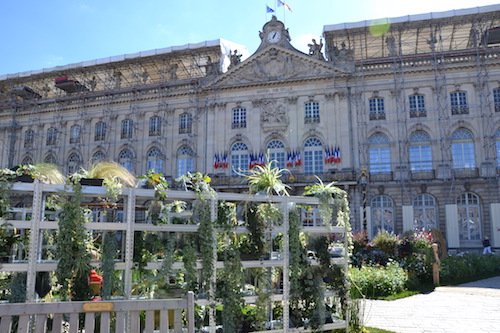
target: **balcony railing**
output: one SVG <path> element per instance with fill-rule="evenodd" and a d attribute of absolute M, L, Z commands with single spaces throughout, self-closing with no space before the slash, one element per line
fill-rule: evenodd
<path fill-rule="evenodd" d="M 453 106 L 451 107 L 451 111 L 452 115 L 468 114 L 469 112 L 469 107 L 466 105 L 462 105 L 460 106 Z"/>

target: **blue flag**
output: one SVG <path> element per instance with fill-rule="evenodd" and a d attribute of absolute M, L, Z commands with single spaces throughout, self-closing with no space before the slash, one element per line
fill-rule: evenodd
<path fill-rule="evenodd" d="M 274 13 L 275 11 L 273 9 L 266 5 L 266 13 Z"/>

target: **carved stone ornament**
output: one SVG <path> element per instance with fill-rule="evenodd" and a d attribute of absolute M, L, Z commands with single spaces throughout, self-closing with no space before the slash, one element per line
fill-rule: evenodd
<path fill-rule="evenodd" d="M 284 104 L 280 103 L 276 100 L 260 100 L 252 102 L 254 106 L 260 109 L 261 126 L 264 132 L 272 132 L 274 131 L 279 132 L 286 131 L 288 127 L 289 122 L 289 118 L 286 112 L 286 108 Z"/>
<path fill-rule="evenodd" d="M 327 77 L 338 74 L 336 70 L 327 64 L 323 64 L 318 60 L 277 47 L 269 48 L 261 54 L 241 64 L 236 70 L 214 82 L 214 85 L 227 86 L 254 83 L 267 83 L 274 80 L 286 80 L 317 79 L 323 77 Z"/>

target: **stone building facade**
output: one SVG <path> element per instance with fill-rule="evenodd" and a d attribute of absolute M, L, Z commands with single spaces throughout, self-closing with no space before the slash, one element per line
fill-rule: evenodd
<path fill-rule="evenodd" d="M 396 18 L 373 24 L 364 22 L 324 26 L 324 41 L 311 41 L 309 55 L 297 50 L 290 43 L 290 31 L 274 16 L 258 34 L 262 42 L 253 55 L 243 61 L 237 51 L 222 40 L 171 48 L 0 77 L 0 145 L 1 167 L 11 167 L 20 163 L 54 162 L 69 174 L 98 160 L 113 159 L 139 176 L 152 168 L 174 178 L 188 171 L 199 171 L 213 175 L 214 187 L 237 189 L 246 187 L 240 174 L 269 158 L 290 171 L 286 181 L 299 193 L 318 176 L 325 182 L 335 181 L 349 193 L 353 226 L 359 230 L 365 229 L 371 237 L 380 229 L 399 233 L 417 228 L 439 228 L 447 238 L 449 248 L 479 248 L 484 237 L 492 237 L 494 247 L 500 247 L 500 5 Z"/>

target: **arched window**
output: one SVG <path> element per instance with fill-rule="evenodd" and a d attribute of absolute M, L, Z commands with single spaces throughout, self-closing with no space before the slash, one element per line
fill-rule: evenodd
<path fill-rule="evenodd" d="M 104 141 L 106 138 L 106 132 L 107 126 L 105 122 L 101 121 L 100 121 L 95 124 L 95 132 L 94 141 Z"/>
<path fill-rule="evenodd" d="M 376 133 L 371 136 L 368 141 L 369 143 L 369 148 L 368 152 L 369 158 L 369 169 L 370 173 L 391 173 L 391 156 L 389 139 L 385 134 L 381 133 Z"/>
<path fill-rule="evenodd" d="M 56 145 L 57 137 L 57 132 L 56 128 L 52 127 L 47 130 L 46 144 L 47 146 Z"/>
<path fill-rule="evenodd" d="M 495 137 L 496 135 L 496 152 L 497 164 L 497 168 L 500 168 L 500 127 L 496 132 Z"/>
<path fill-rule="evenodd" d="M 52 153 L 48 153 L 50 154 L 47 154 L 44 160 L 45 163 L 57 164 L 57 160 L 56 156 Z"/>
<path fill-rule="evenodd" d="M 318 174 L 323 173 L 323 162 L 324 164 L 323 155 L 322 142 L 317 138 L 313 137 L 307 139 L 304 144 L 304 170 L 305 174 Z"/>
<path fill-rule="evenodd" d="M 247 145 L 241 142 L 237 142 L 232 145 L 231 150 L 231 165 L 232 175 L 237 175 L 240 173 L 248 171 L 249 165 L 249 154 Z"/>
<path fill-rule="evenodd" d="M 133 121 L 130 119 L 123 119 L 121 125 L 121 139 L 131 139 L 133 135 Z"/>
<path fill-rule="evenodd" d="M 184 113 L 179 116 L 179 134 L 187 133 L 191 133 L 192 131 L 192 115 L 189 113 Z"/>
<path fill-rule="evenodd" d="M 81 127 L 80 125 L 72 125 L 70 129 L 70 144 L 73 144 L 80 143 Z"/>
<path fill-rule="evenodd" d="M 24 165 L 33 164 L 33 160 L 31 156 L 27 155 L 29 156 L 24 157 L 22 161 L 23 166 Z"/>
<path fill-rule="evenodd" d="M 480 203 L 479 197 L 475 194 L 471 193 L 464 193 L 457 198 L 457 205 L 459 221 L 459 236 L 460 240 L 481 240 L 481 226 Z"/>
<path fill-rule="evenodd" d="M 269 162 L 272 162 L 274 167 L 277 167 L 282 169 L 285 168 L 286 158 L 285 146 L 284 145 L 282 141 L 278 140 L 273 140 L 268 143 L 267 148 L 267 152 L 269 160 Z"/>
<path fill-rule="evenodd" d="M 413 202 L 414 224 L 414 230 L 430 230 L 438 227 L 437 222 L 437 208 L 435 199 L 432 195 L 424 193 L 416 196 Z"/>
<path fill-rule="evenodd" d="M 102 150 L 98 150 L 93 154 L 91 159 L 91 163 L 94 164 L 98 162 L 104 161 L 106 159 L 106 155 L 105 154 Z"/>
<path fill-rule="evenodd" d="M 409 156 L 411 171 L 427 171 L 432 170 L 432 153 L 431 149 L 430 136 L 426 132 L 422 131 L 416 131 L 411 134 L 410 138 L 409 149 Z"/>
<path fill-rule="evenodd" d="M 80 169 L 81 165 L 81 159 L 78 153 L 71 153 L 68 158 L 67 163 L 67 168 L 68 174 L 72 174 L 76 172 Z"/>
<path fill-rule="evenodd" d="M 471 131 L 465 128 L 460 128 L 453 132 L 452 137 L 451 136 L 452 141 L 451 145 L 452 151 L 453 168 L 460 169 L 475 168 L 475 152 L 474 148 L 473 135 Z"/>
<path fill-rule="evenodd" d="M 177 154 L 177 176 L 181 176 L 187 174 L 187 172 L 192 172 L 195 170 L 194 161 L 194 151 L 188 146 L 183 146 L 178 149 Z"/>
<path fill-rule="evenodd" d="M 372 232 L 373 235 L 377 234 L 379 231 L 384 230 L 388 232 L 394 232 L 394 207 L 392 199 L 386 195 L 381 195 L 373 198 L 371 202 L 371 210 Z"/>
<path fill-rule="evenodd" d="M 31 148 L 33 147 L 34 139 L 34 131 L 31 129 L 29 129 L 25 131 L 24 140 L 24 148 Z"/>
<path fill-rule="evenodd" d="M 153 147 L 148 151 L 147 156 L 147 162 L 146 169 L 148 170 L 152 170 L 157 173 L 163 173 L 163 159 L 162 154 L 159 148 L 155 147 Z"/>
<path fill-rule="evenodd" d="M 149 136 L 160 136 L 161 134 L 161 118 L 158 116 L 152 116 L 149 121 Z"/>
<path fill-rule="evenodd" d="M 131 150 L 127 149 L 124 149 L 120 151 L 119 156 L 119 164 L 121 165 L 129 171 L 133 173 L 134 167 L 134 156 Z"/>

